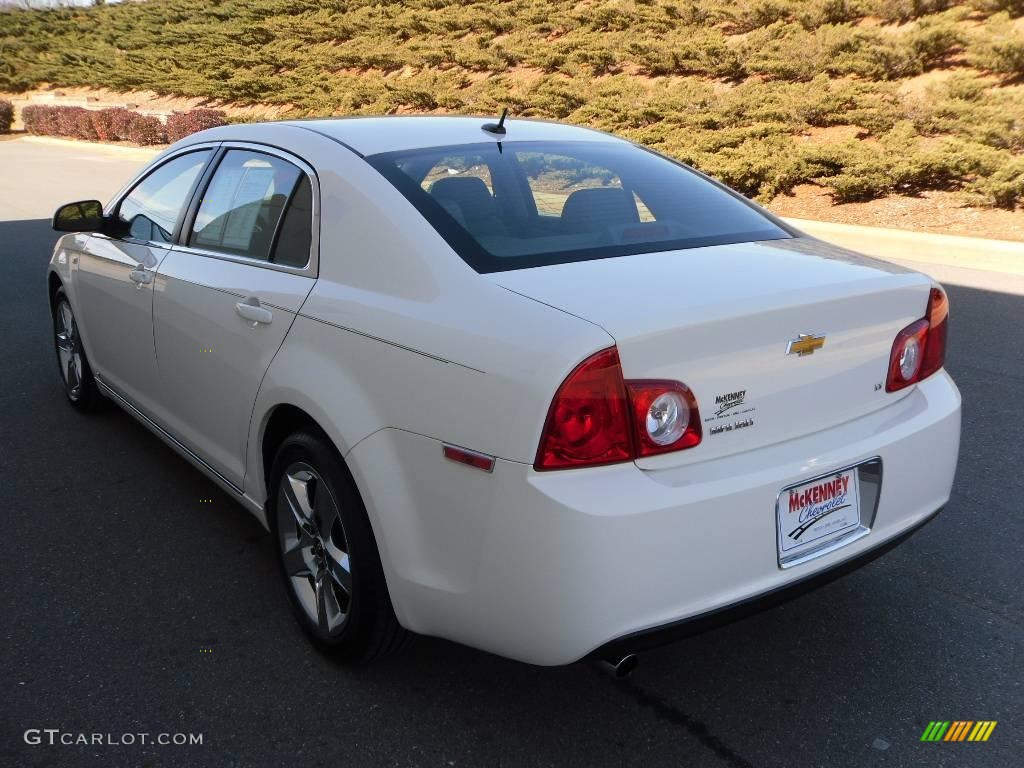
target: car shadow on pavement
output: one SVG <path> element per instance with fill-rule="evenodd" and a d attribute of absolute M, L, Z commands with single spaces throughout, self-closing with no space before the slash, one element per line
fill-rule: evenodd
<path fill-rule="evenodd" d="M 7 365 L 0 400 L 0 477 L 8 499 L 2 579 L 4 723 L 12 735 L 36 726 L 95 731 L 203 732 L 204 745 L 171 751 L 104 750 L 105 764 L 139 764 L 143 758 L 200 764 L 317 765 L 339 761 L 354 765 L 861 765 L 887 761 L 907 765 L 934 765 L 936 745 L 920 744 L 920 731 L 932 719 L 1000 719 L 990 743 L 975 746 L 977 764 L 1008 764 L 1020 709 L 1013 664 L 1024 649 L 1019 560 L 1024 524 L 1012 499 L 1024 497 L 1024 475 L 1003 469 L 1021 465 L 1018 422 L 1024 352 L 1024 297 L 947 285 L 953 307 L 948 367 L 965 395 L 960 473 L 948 509 L 916 537 L 861 571 L 782 607 L 645 654 L 634 677 L 619 684 L 586 663 L 548 670 L 521 664 L 436 639 L 420 638 L 405 653 L 368 667 L 339 667 L 313 650 L 292 618 L 277 572 L 273 542 L 256 520 L 137 422 L 115 408 L 86 417 L 64 403 L 54 360 L 44 277 L 54 237 L 47 220 L 0 222 L 0 343 Z M 2 748 L 14 765 L 38 762 L 20 741 Z M 96 764 L 88 748 L 67 747 L 61 764 Z"/>

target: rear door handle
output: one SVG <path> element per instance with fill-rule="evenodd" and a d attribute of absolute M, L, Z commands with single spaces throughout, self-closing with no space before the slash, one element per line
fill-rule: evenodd
<path fill-rule="evenodd" d="M 151 283 L 153 279 L 152 274 L 140 267 L 132 270 L 129 274 L 131 280 L 136 283 L 138 289 L 141 289 L 143 286 Z"/>
<path fill-rule="evenodd" d="M 273 316 L 271 311 L 261 306 L 258 297 L 251 296 L 236 304 L 236 310 L 240 316 L 252 322 L 254 328 L 259 324 L 268 324 L 272 322 Z"/>

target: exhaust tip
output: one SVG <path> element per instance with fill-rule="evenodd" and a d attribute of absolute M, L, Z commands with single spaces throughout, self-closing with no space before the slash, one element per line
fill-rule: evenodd
<path fill-rule="evenodd" d="M 622 680 L 631 675 L 638 665 L 639 659 L 636 654 L 628 654 L 621 657 L 609 659 L 604 659 L 598 662 L 599 666 L 603 669 L 616 680 Z"/>

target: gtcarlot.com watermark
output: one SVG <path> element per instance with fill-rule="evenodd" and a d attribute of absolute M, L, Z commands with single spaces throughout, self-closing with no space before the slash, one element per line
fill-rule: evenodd
<path fill-rule="evenodd" d="M 203 733 L 150 733 L 146 732 L 100 733 L 71 732 L 53 728 L 42 729 L 27 729 L 24 733 L 24 740 L 27 745 L 64 746 L 110 746 L 114 747 L 144 745 L 177 746 L 194 746 L 203 744 Z"/>

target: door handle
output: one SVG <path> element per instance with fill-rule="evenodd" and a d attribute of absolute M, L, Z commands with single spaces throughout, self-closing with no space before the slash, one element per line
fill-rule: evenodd
<path fill-rule="evenodd" d="M 252 322 L 253 328 L 260 324 L 268 324 L 272 322 L 273 316 L 271 311 L 261 306 L 259 297 L 251 296 L 236 304 L 236 310 L 240 316 Z"/>
<path fill-rule="evenodd" d="M 153 279 L 152 274 L 140 267 L 132 270 L 129 274 L 131 280 L 136 283 L 137 289 L 141 289 L 143 286 L 151 283 Z"/>

